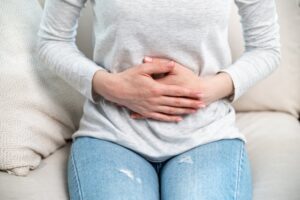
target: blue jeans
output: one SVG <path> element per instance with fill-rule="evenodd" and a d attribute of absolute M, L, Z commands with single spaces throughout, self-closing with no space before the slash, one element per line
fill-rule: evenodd
<path fill-rule="evenodd" d="M 71 200 L 181 200 L 252 200 L 252 184 L 250 167 L 248 158 L 243 141 L 238 139 L 225 139 L 198 146 L 183 153 L 175 156 L 163 162 L 150 162 L 138 153 L 120 145 L 109 141 L 88 137 L 77 137 L 72 145 L 68 163 L 68 187 Z"/>

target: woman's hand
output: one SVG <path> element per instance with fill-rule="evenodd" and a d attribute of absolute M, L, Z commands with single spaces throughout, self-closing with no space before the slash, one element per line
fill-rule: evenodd
<path fill-rule="evenodd" d="M 118 73 L 109 73 L 103 70 L 97 71 L 93 79 L 93 87 L 96 93 L 103 96 L 105 99 L 126 107 L 133 111 L 142 115 L 148 118 L 152 118 L 157 120 L 170 121 L 179 121 L 182 119 L 179 115 L 191 113 L 195 112 L 202 104 L 199 98 L 198 91 L 194 88 L 188 88 L 177 85 L 168 84 L 163 84 L 153 79 L 152 76 L 156 74 L 161 74 L 170 72 L 175 67 L 175 63 L 172 60 L 171 62 L 159 63 L 144 63 Z"/>
<path fill-rule="evenodd" d="M 225 97 L 229 95 L 233 92 L 233 84 L 228 74 L 224 73 L 220 73 L 216 75 L 212 75 L 201 77 L 197 76 L 194 72 L 187 68 L 175 62 L 175 67 L 166 75 L 155 79 L 158 83 L 169 85 L 176 85 L 196 90 L 201 92 L 200 98 L 204 105 L 207 105 L 221 98 Z M 152 58 L 146 57 L 143 62 L 150 63 L 155 63 L 160 64 L 170 62 L 166 59 L 156 58 Z M 146 116 L 133 112 L 130 116 L 136 119 L 146 118 Z"/>

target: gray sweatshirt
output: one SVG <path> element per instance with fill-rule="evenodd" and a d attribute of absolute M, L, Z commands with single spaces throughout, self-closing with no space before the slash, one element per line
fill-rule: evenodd
<path fill-rule="evenodd" d="M 72 139 L 81 136 L 89 136 L 111 141 L 124 146 L 141 154 L 150 161 L 157 162 L 162 161 L 199 145 L 222 139 L 237 138 L 247 141 L 236 125 L 235 118 L 235 111 L 231 103 L 237 100 L 245 91 L 256 83 L 269 75 L 278 67 L 280 59 L 279 26 L 277 22 L 277 14 L 274 0 L 234 0 L 238 7 L 244 34 L 245 46 L 245 51 L 237 61 L 232 64 L 230 49 L 228 41 L 228 21 L 232 2 L 228 0 L 144 0 L 127 1 L 119 0 L 91 0 L 94 17 L 94 52 L 93 60 L 89 59 L 78 50 L 75 40 L 80 12 L 87 0 L 48 0 L 45 5 L 43 17 L 40 25 L 38 48 L 39 58 L 46 63 L 49 68 L 86 97 L 83 109 L 83 115 L 80 121 L 79 129 L 73 134 Z M 144 56 L 163 57 L 173 60 L 192 70 L 199 76 L 211 75 L 220 72 L 227 72 L 233 80 L 234 88 L 234 93 L 231 97 L 218 100 L 192 114 L 184 115 L 181 122 L 168 122 L 151 119 L 136 120 L 131 118 L 129 110 L 118 106 L 93 92 L 92 87 L 92 78 L 97 70 L 105 70 L 111 73 L 120 72 L 141 63 Z"/>

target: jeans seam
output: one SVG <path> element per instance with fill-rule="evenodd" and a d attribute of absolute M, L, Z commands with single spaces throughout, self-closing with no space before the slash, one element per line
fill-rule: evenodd
<path fill-rule="evenodd" d="M 237 173 L 236 185 L 235 189 L 236 187 L 234 198 L 234 200 L 238 200 L 239 192 L 240 183 L 241 179 L 241 175 L 242 167 L 244 159 L 244 152 L 245 154 L 244 148 L 244 144 L 242 144 L 240 150 L 240 156 L 238 164 Z"/>
<path fill-rule="evenodd" d="M 83 200 L 83 197 L 81 187 L 80 181 L 78 176 L 79 176 L 77 167 L 75 159 L 73 155 L 73 153 L 71 153 L 71 159 L 75 174 L 75 177 L 78 188 L 79 198 L 81 200 Z"/>

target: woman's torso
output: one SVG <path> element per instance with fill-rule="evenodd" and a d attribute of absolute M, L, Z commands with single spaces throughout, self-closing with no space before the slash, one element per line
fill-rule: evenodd
<path fill-rule="evenodd" d="M 215 74 L 219 70 L 231 64 L 230 50 L 227 39 L 228 20 L 229 16 L 231 1 L 227 0 L 184 0 L 180 1 L 162 0 L 144 1 L 146 0 L 132 1 L 110 0 L 93 0 L 94 20 L 94 61 L 112 73 L 116 73 L 141 63 L 144 56 L 161 57 L 171 59 L 189 68 L 200 76 Z M 141 120 L 131 119 L 127 109 L 118 107 L 112 102 L 102 99 L 98 105 L 86 100 L 84 107 L 84 112 L 79 129 L 73 136 L 88 135 L 113 141 L 128 147 L 144 155 L 151 161 L 161 161 L 179 153 L 201 144 L 218 139 L 239 137 L 244 139 L 235 126 L 235 111 L 229 102 L 224 99 L 211 103 L 205 108 L 199 110 L 195 113 L 184 116 L 182 121 L 177 123 L 166 122 L 149 119 Z"/>

